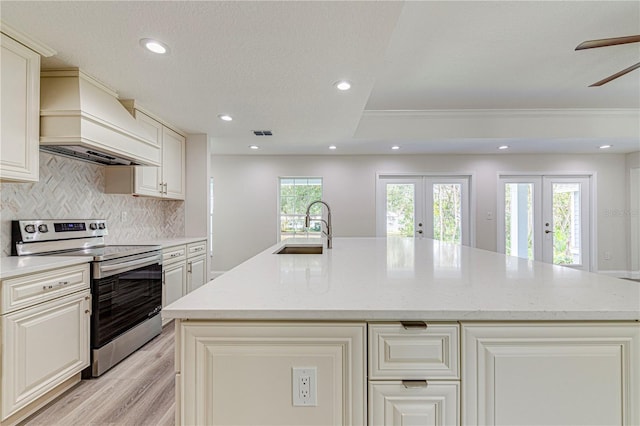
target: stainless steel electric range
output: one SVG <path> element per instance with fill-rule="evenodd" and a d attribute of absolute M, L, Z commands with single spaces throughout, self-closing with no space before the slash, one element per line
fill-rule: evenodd
<path fill-rule="evenodd" d="M 91 351 L 92 357 L 90 371 L 85 371 L 83 376 L 99 376 L 161 332 L 162 268 L 162 258 L 161 245 L 106 245 L 104 236 L 108 235 L 106 220 L 65 220 L 26 220 L 12 221 L 12 255 L 92 256 L 91 269 L 92 312 L 91 319 Z"/>

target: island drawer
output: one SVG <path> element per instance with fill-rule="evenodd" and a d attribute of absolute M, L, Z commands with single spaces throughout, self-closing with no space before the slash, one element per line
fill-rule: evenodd
<path fill-rule="evenodd" d="M 195 256 L 202 255 L 206 253 L 206 241 L 198 241 L 200 242 L 191 243 L 187 245 L 187 256 L 190 258 Z"/>
<path fill-rule="evenodd" d="M 0 314 L 5 314 L 13 311 L 57 298 L 90 287 L 90 280 L 89 263 L 85 263 L 77 265 L 5 280 L 2 283 L 2 302 L 0 308 Z"/>
<path fill-rule="evenodd" d="M 187 250 L 185 245 L 178 245 L 180 246 L 175 246 L 163 249 L 163 264 L 171 263 L 179 261 L 183 261 L 186 260 L 186 256 Z"/>
<path fill-rule="evenodd" d="M 369 342 L 369 380 L 445 379 L 459 379 L 459 325 L 455 323 L 432 323 L 412 322 L 408 323 L 392 322 L 388 323 L 370 323 L 368 332 Z"/>

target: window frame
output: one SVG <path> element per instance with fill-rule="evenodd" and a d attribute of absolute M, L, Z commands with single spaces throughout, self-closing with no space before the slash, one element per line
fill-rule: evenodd
<path fill-rule="evenodd" d="M 283 238 L 281 226 L 283 216 L 292 217 L 290 216 L 300 217 L 304 217 L 304 213 L 300 214 L 289 214 L 283 215 L 281 205 L 282 201 L 281 197 L 282 193 L 282 182 L 287 179 L 300 180 L 319 180 L 321 193 L 320 198 L 322 200 L 324 196 L 324 180 L 322 176 L 278 176 L 277 181 L 277 212 L 276 216 L 277 236 L 277 241 L 279 242 L 289 238 L 300 238 L 295 235 L 304 234 L 304 237 L 312 237 L 316 234 L 321 234 L 322 230 L 322 224 L 321 227 L 321 231 L 317 233 L 305 230 L 298 232 L 294 231 L 292 235 Z"/>

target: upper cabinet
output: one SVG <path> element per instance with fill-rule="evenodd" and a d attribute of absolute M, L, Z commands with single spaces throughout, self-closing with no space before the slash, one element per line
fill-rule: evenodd
<path fill-rule="evenodd" d="M 146 111 L 142 111 L 140 107 L 132 101 L 124 100 L 123 104 L 134 116 L 140 125 L 147 130 L 149 138 L 156 142 L 161 149 L 161 167 L 110 167 L 105 169 L 106 178 L 105 193 L 121 193 L 177 200 L 185 200 L 185 152 L 186 138 Z"/>
<path fill-rule="evenodd" d="M 3 23 L 1 27 L 1 57 L 0 66 L 1 92 L 0 161 L 0 180 L 24 182 L 39 181 L 39 124 L 40 102 L 40 55 L 51 56 L 56 52 L 20 33 Z"/>

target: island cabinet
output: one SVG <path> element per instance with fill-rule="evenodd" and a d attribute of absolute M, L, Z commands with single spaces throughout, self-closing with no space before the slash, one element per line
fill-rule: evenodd
<path fill-rule="evenodd" d="M 0 281 L 1 295 L 0 313 L 1 325 L 1 391 L 0 424 L 16 424 L 80 381 L 80 372 L 89 365 L 89 324 L 91 312 L 91 296 L 89 288 L 89 265 L 85 264 L 54 269 L 28 275 L 14 277 Z"/>
<path fill-rule="evenodd" d="M 0 137 L 0 180 L 29 182 L 39 180 L 39 144 L 40 76 L 40 55 L 34 51 L 1 32 L 1 55 L 2 59 L 0 73 L 2 99 Z"/>
<path fill-rule="evenodd" d="M 176 423 L 185 425 L 364 425 L 366 416 L 366 371 L 365 353 L 366 323 L 315 322 L 301 323 L 279 322 L 215 322 L 183 320 L 176 323 L 180 344 L 176 345 L 177 395 Z M 316 399 L 307 404 L 295 405 L 296 369 L 311 370 L 309 386 Z"/>
<path fill-rule="evenodd" d="M 143 109 L 132 100 L 122 100 L 121 102 L 147 132 L 150 139 L 156 143 L 161 149 L 161 167 L 129 166 L 113 166 L 105 169 L 105 193 L 121 193 L 175 200 L 184 200 L 186 187 L 185 167 L 186 157 L 186 139 L 183 134 L 175 130 L 153 114 Z"/>
<path fill-rule="evenodd" d="M 177 424 L 228 425 L 276 424 L 281 425 L 533 425 L 640 425 L 640 324 L 636 322 L 378 322 L 303 322 L 184 320 L 177 320 L 176 371 Z M 317 372 L 313 389 L 317 389 L 317 402 L 310 406 L 295 406 L 296 380 L 295 367 Z"/>
<path fill-rule="evenodd" d="M 396 323 L 369 323 L 368 332 L 368 425 L 400 426 L 408 424 L 456 426 L 460 424 L 459 324 L 455 323 L 445 323 L 413 321 Z"/>

